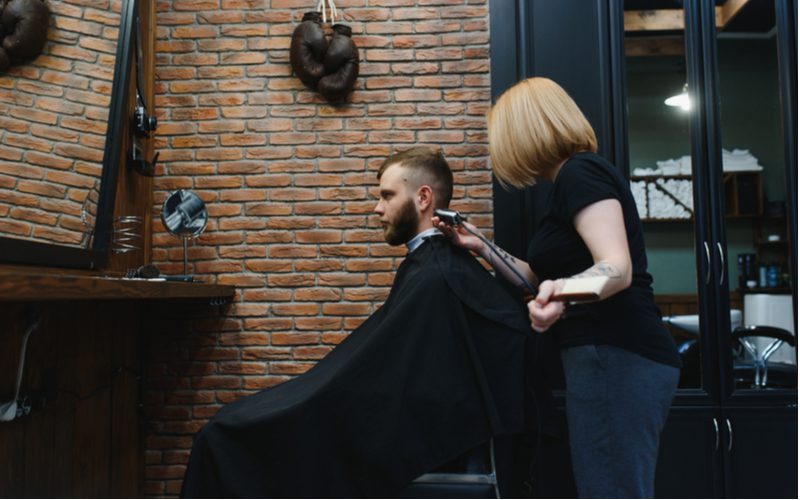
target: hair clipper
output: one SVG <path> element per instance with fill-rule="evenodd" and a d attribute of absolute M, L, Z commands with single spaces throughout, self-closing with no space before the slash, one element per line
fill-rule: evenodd
<path fill-rule="evenodd" d="M 441 209 L 434 210 L 434 215 L 438 217 L 441 221 L 450 226 L 454 226 L 458 225 L 467 220 L 466 216 L 461 215 L 459 212 L 453 210 Z"/>

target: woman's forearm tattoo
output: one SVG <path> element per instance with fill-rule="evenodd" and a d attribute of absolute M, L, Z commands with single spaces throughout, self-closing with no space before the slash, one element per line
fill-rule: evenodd
<path fill-rule="evenodd" d="M 517 259 L 495 244 L 487 240 L 486 243 L 489 248 L 488 257 L 488 262 L 493 268 L 497 270 L 497 258 L 502 259 L 505 265 L 516 267 L 517 263 Z M 516 276 L 519 281 L 516 285 L 521 289 L 527 291 L 528 289 L 528 285 L 523 278 L 518 275 Z"/>
<path fill-rule="evenodd" d="M 606 262 L 599 262 L 583 272 L 573 276 L 575 278 L 597 276 L 606 276 L 612 279 L 618 279 L 622 278 L 622 274 L 617 267 L 610 263 Z"/>

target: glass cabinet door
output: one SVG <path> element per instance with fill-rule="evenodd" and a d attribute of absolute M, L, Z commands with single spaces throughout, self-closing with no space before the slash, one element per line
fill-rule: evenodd
<path fill-rule="evenodd" d="M 797 388 L 797 353 L 785 336 L 795 336 L 795 326 L 792 295 L 793 275 L 790 266 L 791 247 L 787 213 L 787 189 L 797 189 L 787 185 L 779 74 L 778 41 L 774 1 L 748 1 L 738 9 L 717 10 L 716 52 L 718 76 L 720 138 L 722 147 L 721 176 L 716 186 L 724 199 L 724 225 L 726 249 L 718 248 L 726 275 L 723 293 L 728 294 L 732 316 L 730 345 L 731 355 L 721 357 L 732 377 L 728 382 L 729 392 L 752 391 L 766 392 Z"/>
<path fill-rule="evenodd" d="M 624 67 L 627 93 L 628 165 L 631 187 L 643 223 L 649 268 L 656 300 L 681 354 L 683 365 L 679 387 L 683 389 L 709 389 L 703 367 L 705 354 L 698 291 L 694 172 L 691 157 L 690 115 L 694 108 L 688 96 L 683 7 L 678 3 L 642 0 L 624 0 L 625 50 Z"/>

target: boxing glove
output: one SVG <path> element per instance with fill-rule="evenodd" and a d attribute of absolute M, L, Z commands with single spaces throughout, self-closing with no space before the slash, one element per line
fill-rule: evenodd
<path fill-rule="evenodd" d="M 0 24 L 0 74 L 6 70 L 10 67 L 10 60 L 6 52 L 2 47 L 2 41 L 4 37 L 4 30 L 1 21 Z M 2 9 L 4 5 L 0 4 L 0 21 L 2 18 Z"/>
<path fill-rule="evenodd" d="M 11 65 L 10 60 L 5 50 L 1 47 L 0 48 L 0 73 L 2 73 L 6 71 L 10 66 Z"/>
<path fill-rule="evenodd" d="M 353 87 L 359 72 L 359 59 L 358 50 L 351 37 L 352 31 L 349 26 L 336 23 L 333 27 L 333 35 L 324 59 L 324 63 L 326 75 L 319 80 L 318 87 L 319 92 L 329 101 L 339 101 L 344 99 Z"/>
<path fill-rule="evenodd" d="M 34 59 L 40 54 L 47 39 L 49 12 L 47 7 L 42 0 L 10 0 L 3 11 L 1 20 L 5 34 L 2 43 L 2 47 L 6 52 L 12 63 L 18 63 Z"/>
<path fill-rule="evenodd" d="M 320 21 L 320 12 L 308 12 L 304 14 L 302 22 L 296 27 L 291 38 L 290 55 L 290 63 L 297 77 L 307 86 L 315 88 L 319 79 L 325 75 L 323 62 L 328 46 Z"/>

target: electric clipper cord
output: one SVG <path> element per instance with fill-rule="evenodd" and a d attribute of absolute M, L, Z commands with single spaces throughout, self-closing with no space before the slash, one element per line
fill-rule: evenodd
<path fill-rule="evenodd" d="M 469 227 L 462 225 L 464 229 L 484 242 L 491 251 L 499 257 L 499 259 L 520 281 L 519 285 L 524 288 L 530 293 L 530 301 L 538 295 L 537 289 L 523 277 L 521 273 L 511 264 L 506 259 L 508 257 L 500 253 L 495 245 L 478 232 L 472 231 Z M 434 213 L 441 221 L 450 226 L 459 226 L 467 218 L 458 212 L 453 210 L 436 209 Z M 526 301 L 529 299 L 526 296 Z"/>

